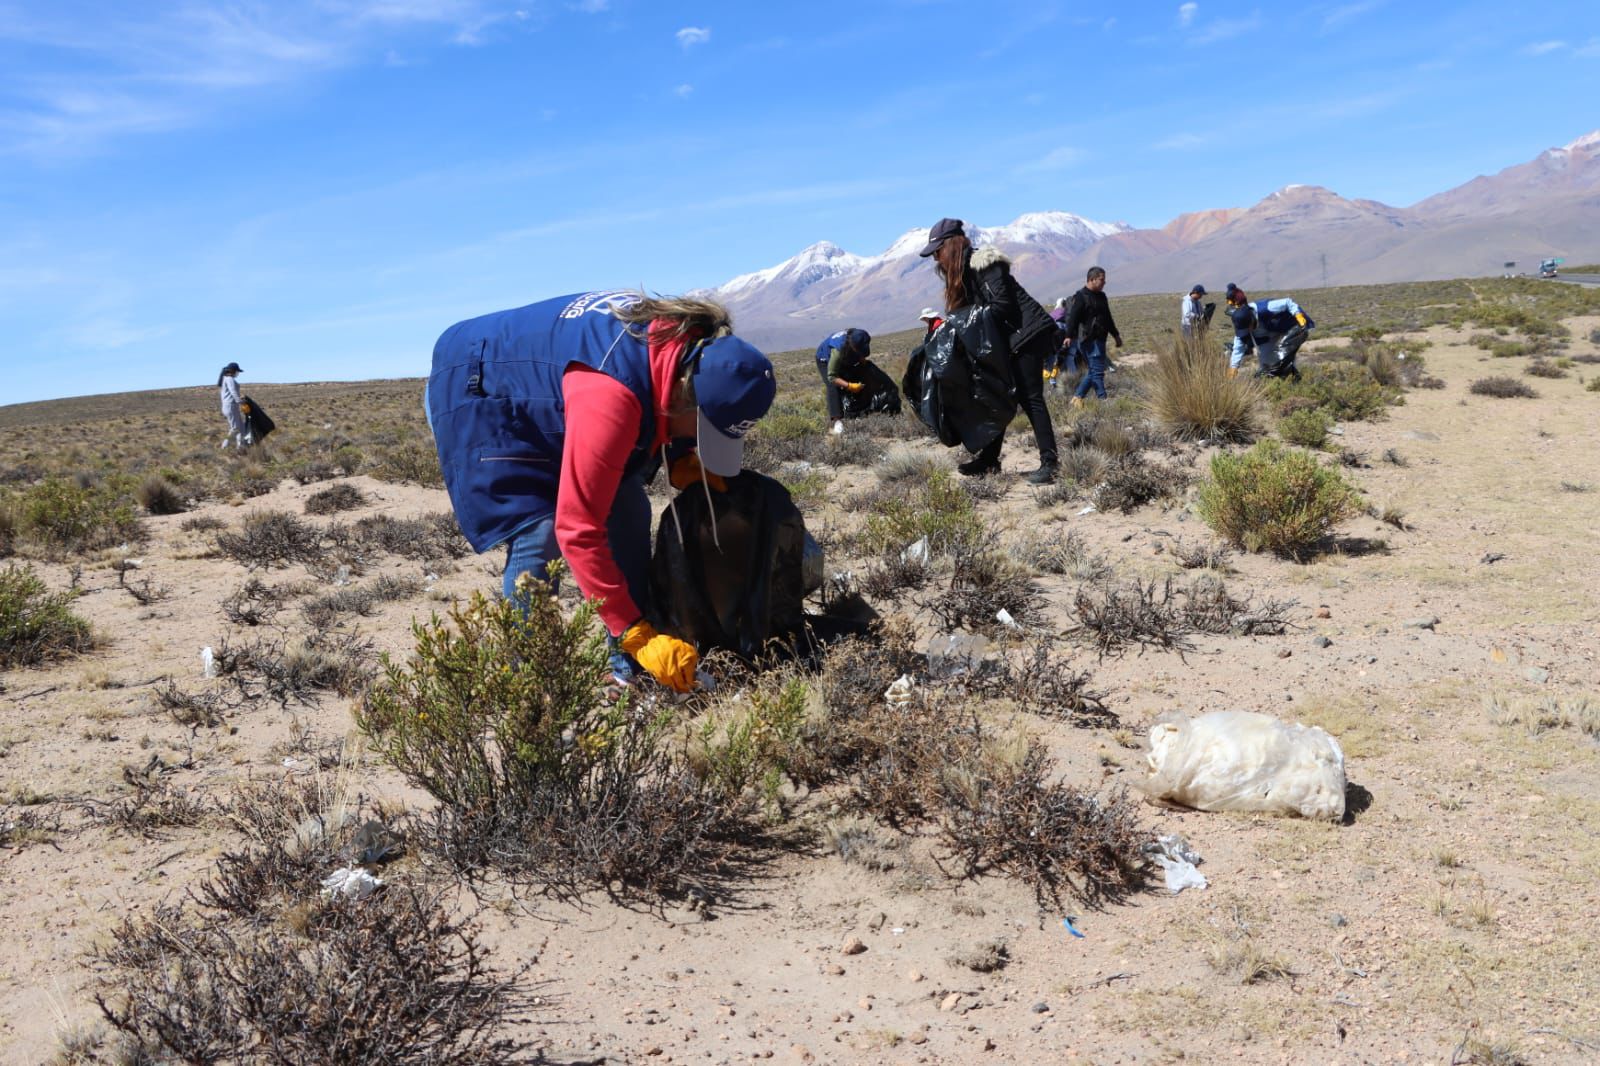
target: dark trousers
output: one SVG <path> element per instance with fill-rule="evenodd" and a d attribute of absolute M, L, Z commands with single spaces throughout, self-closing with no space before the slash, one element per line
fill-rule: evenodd
<path fill-rule="evenodd" d="M 1267 344 L 1258 344 L 1258 376 L 1291 377 L 1297 380 L 1300 375 L 1295 362 L 1297 354 L 1309 336 L 1309 330 L 1295 330 L 1288 334 L 1275 337 Z"/>
<path fill-rule="evenodd" d="M 1041 464 L 1055 464 L 1058 460 L 1057 444 L 1044 394 L 1042 377 L 1045 358 L 1052 350 L 1056 338 L 1052 335 L 1038 338 L 1016 356 L 1013 366 L 1017 378 L 1020 404 L 1029 421 L 1035 436 Z M 991 464 L 998 462 L 1004 438 L 1003 434 L 978 453 L 978 459 Z"/>
<path fill-rule="evenodd" d="M 841 391 L 829 376 L 825 364 L 818 362 L 818 370 L 824 384 L 828 417 L 830 421 L 838 421 L 843 419 L 843 404 Z"/>

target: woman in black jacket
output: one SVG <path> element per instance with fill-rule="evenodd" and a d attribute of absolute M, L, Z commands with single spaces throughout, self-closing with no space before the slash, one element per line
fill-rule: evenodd
<path fill-rule="evenodd" d="M 959 219 L 943 219 L 930 230 L 929 241 L 920 254 L 933 259 L 944 284 L 945 306 L 948 315 L 973 305 L 989 307 L 1007 335 L 1017 397 L 1027 414 L 1039 448 L 1040 466 L 1025 477 L 1030 484 L 1046 484 L 1054 481 L 1058 468 L 1056 442 L 1043 391 L 1043 368 L 1057 341 L 1057 326 L 1046 311 L 1012 276 L 1008 258 L 993 247 L 974 251 Z M 974 459 L 957 467 L 963 475 L 976 476 L 999 472 L 1003 433 L 976 454 Z"/>

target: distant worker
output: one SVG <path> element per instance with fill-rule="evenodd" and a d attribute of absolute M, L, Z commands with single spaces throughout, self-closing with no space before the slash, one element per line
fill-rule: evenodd
<path fill-rule="evenodd" d="M 218 381 L 221 409 L 229 427 L 229 433 L 219 446 L 225 450 L 230 445 L 242 450 L 250 446 L 253 442 L 248 426 L 239 384 L 237 379 L 242 370 L 237 362 L 230 362 L 220 370 Z"/>
<path fill-rule="evenodd" d="M 856 328 L 849 328 L 832 334 L 821 342 L 816 351 L 817 366 L 824 383 L 828 417 L 833 423 L 830 433 L 837 435 L 843 432 L 844 405 L 843 393 L 859 393 L 865 389 L 860 368 L 870 357 L 871 336 L 867 331 Z"/>
<path fill-rule="evenodd" d="M 1109 366 L 1105 345 L 1107 338 L 1114 338 L 1119 349 L 1124 344 L 1104 292 L 1107 272 L 1096 265 L 1087 271 L 1086 284 L 1075 293 L 1068 306 L 1064 327 L 1069 339 L 1088 361 L 1088 370 L 1075 391 L 1071 406 L 1081 408 L 1085 397 L 1092 388 L 1099 400 L 1107 397 L 1104 378 Z"/>
<path fill-rule="evenodd" d="M 583 596 L 598 603 L 597 614 L 609 633 L 614 680 L 628 685 L 641 667 L 667 688 L 682 692 L 694 688 L 699 655 L 693 645 L 655 629 L 649 620 L 652 512 L 645 485 L 665 459 L 670 483 L 680 490 L 699 484 L 708 495 L 742 469 L 744 436 L 770 408 L 777 390 L 773 367 L 764 353 L 732 334 L 728 312 L 718 304 L 694 298 L 648 297 L 638 292 L 594 292 L 565 296 L 468 320 L 448 328 L 436 344 L 425 401 L 443 475 L 460 528 L 476 552 L 506 546 L 503 586 L 507 599 L 521 599 L 517 580 L 525 574 L 547 582 L 549 564 L 562 557 Z"/>
<path fill-rule="evenodd" d="M 1202 284 L 1195 284 L 1182 302 L 1181 315 L 1181 332 L 1183 337 L 1193 337 L 1197 331 L 1208 327 L 1216 306 L 1213 302 L 1202 306 L 1201 299 L 1208 293 Z"/>
<path fill-rule="evenodd" d="M 1044 395 L 1042 366 L 1057 343 L 1057 332 L 1047 311 L 1013 278 L 1009 259 L 996 248 L 974 250 L 965 233 L 962 220 L 945 218 L 931 228 L 928 242 L 919 254 L 934 259 L 937 272 L 944 281 L 946 313 L 953 315 L 965 308 L 980 307 L 989 309 L 1006 335 L 1011 374 L 1020 401 L 1032 426 L 1041 464 L 1024 478 L 1029 484 L 1048 484 L 1056 479 L 1059 464 L 1055 437 Z M 999 472 L 1004 429 L 978 451 L 973 460 L 958 466 L 959 472 L 970 477 Z"/>
<path fill-rule="evenodd" d="M 925 327 L 924 342 L 931 337 L 943 322 L 943 314 L 931 307 L 925 307 L 918 317 Z"/>
<path fill-rule="evenodd" d="M 1231 283 L 1227 287 L 1228 314 L 1234 325 L 1234 339 L 1229 366 L 1236 375 L 1245 354 L 1256 351 L 1258 362 L 1257 377 L 1291 378 L 1298 381 L 1301 375 L 1295 364 L 1296 355 L 1316 324 L 1291 297 L 1251 302 L 1244 291 Z"/>

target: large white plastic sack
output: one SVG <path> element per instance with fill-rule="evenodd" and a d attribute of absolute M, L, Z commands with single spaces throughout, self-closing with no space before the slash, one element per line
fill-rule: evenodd
<path fill-rule="evenodd" d="M 1285 723 L 1266 715 L 1240 711 L 1211 712 L 1192 720 L 1181 718 L 1160 721 L 1150 730 L 1148 760 L 1152 775 L 1140 786 L 1154 799 L 1206 811 L 1237 811 L 1295 815 L 1312 819 L 1340 820 L 1344 817 L 1346 780 L 1343 754 L 1336 740 L 1321 728 Z"/>

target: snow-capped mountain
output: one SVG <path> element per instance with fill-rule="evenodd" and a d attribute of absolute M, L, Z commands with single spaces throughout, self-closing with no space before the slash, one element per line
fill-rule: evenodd
<path fill-rule="evenodd" d="M 1491 176 L 1482 176 L 1406 208 L 1344 197 L 1315 184 L 1289 184 L 1250 207 L 1203 210 L 1180 215 L 1161 228 L 1134 229 L 1122 223 L 1097 222 L 1063 211 L 1031 212 L 1001 226 L 966 226 L 976 246 L 995 246 L 1010 255 L 1016 277 L 1043 303 L 1074 292 L 1092 264 L 1107 267 L 1112 295 L 1164 291 L 1177 293 L 1198 282 L 1219 290 L 1228 280 L 1255 289 L 1447 278 L 1497 273 L 1505 260 L 1532 263 L 1545 256 L 1600 261 L 1600 133 L 1599 129 Z M 843 325 L 882 331 L 914 328 L 919 308 L 939 305 L 942 289 L 930 261 L 919 258 L 928 228 L 912 227 L 877 255 L 857 255 L 825 240 L 772 267 L 740 276 L 708 292 L 730 306 L 741 335 L 772 349 L 808 346 Z"/>

